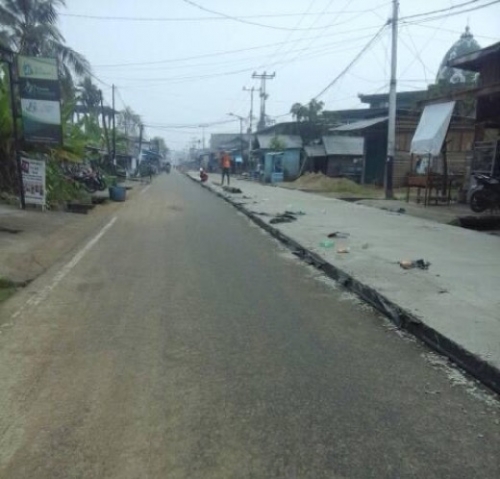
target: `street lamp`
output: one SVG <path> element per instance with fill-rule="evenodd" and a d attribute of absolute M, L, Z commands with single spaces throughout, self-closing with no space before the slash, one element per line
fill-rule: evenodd
<path fill-rule="evenodd" d="M 228 115 L 234 117 L 238 119 L 240 124 L 240 146 L 241 160 L 243 163 L 243 123 L 246 119 L 245 117 L 232 113 L 228 113 Z"/>

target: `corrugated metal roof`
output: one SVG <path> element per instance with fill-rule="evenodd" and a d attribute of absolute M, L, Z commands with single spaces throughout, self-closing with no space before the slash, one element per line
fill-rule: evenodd
<path fill-rule="evenodd" d="M 224 145 L 230 142 L 234 139 L 239 138 L 239 134 L 233 133 L 212 133 L 210 139 L 210 149 L 216 150 L 224 147 Z"/>
<path fill-rule="evenodd" d="M 354 131 L 361 130 L 386 121 L 388 120 L 388 116 L 379 117 L 360 121 L 344 125 L 330 129 L 330 131 L 334 131 L 338 132 L 343 131 L 343 132 L 348 131 Z"/>
<path fill-rule="evenodd" d="M 283 143 L 285 148 L 287 149 L 302 148 L 302 140 L 300 136 L 296 135 L 262 135 L 258 134 L 257 137 L 258 142 L 261 149 L 270 149 L 273 138 L 278 137 L 279 141 Z"/>
<path fill-rule="evenodd" d="M 322 138 L 325 150 L 328 155 L 362 156 L 364 152 L 364 137 L 352 137 L 336 135 L 329 135 Z"/>
<path fill-rule="evenodd" d="M 325 148 L 323 145 L 313 145 L 309 146 L 305 146 L 304 149 L 308 157 L 312 158 L 313 157 L 323 157 L 327 155 Z"/>

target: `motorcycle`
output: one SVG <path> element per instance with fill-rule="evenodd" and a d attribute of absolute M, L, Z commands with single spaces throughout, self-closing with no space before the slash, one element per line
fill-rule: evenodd
<path fill-rule="evenodd" d="M 106 182 L 103 176 L 99 172 L 85 171 L 80 171 L 76 172 L 73 172 L 68 175 L 71 179 L 77 182 L 82 184 L 82 185 L 88 193 L 93 193 L 97 191 L 103 191 L 107 188 Z"/>
<path fill-rule="evenodd" d="M 472 211 L 479 213 L 489 209 L 500 208 L 500 180 L 497 178 L 489 175 L 481 174 L 475 174 L 474 177 L 476 181 L 476 185 L 470 197 L 470 207 Z"/>

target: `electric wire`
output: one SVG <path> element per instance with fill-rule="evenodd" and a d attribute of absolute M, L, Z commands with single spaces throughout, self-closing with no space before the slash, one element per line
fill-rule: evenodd
<path fill-rule="evenodd" d="M 373 45 L 380 37 L 383 31 L 387 26 L 386 22 L 372 38 L 353 59 L 344 69 L 341 73 L 334 78 L 323 90 L 314 97 L 314 99 L 317 99 L 321 96 L 337 82 L 341 78 L 347 73 L 350 69 Z"/>

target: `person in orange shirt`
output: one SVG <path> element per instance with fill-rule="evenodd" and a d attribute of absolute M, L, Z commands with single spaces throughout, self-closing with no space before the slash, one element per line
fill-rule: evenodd
<path fill-rule="evenodd" d="M 227 177 L 227 183 L 229 186 L 230 182 L 230 181 L 231 158 L 227 152 L 223 151 L 221 155 L 222 178 L 221 185 L 225 184 L 224 183 L 224 178 Z"/>

